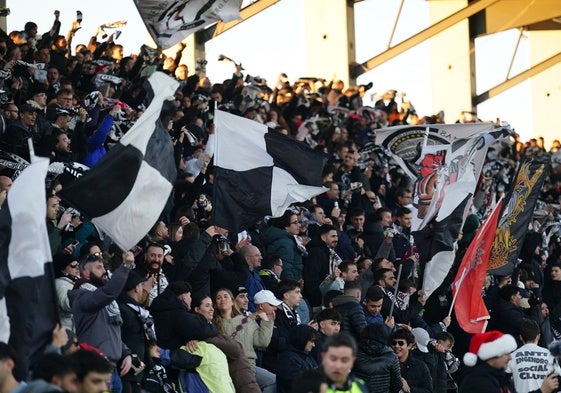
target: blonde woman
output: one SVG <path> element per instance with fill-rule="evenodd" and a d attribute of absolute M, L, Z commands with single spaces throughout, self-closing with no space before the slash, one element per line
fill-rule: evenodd
<path fill-rule="evenodd" d="M 263 348 L 269 346 L 273 332 L 273 323 L 265 312 L 259 311 L 246 317 L 234 306 L 234 297 L 231 291 L 223 288 L 217 291 L 214 298 L 217 312 L 214 315 L 214 323 L 223 334 L 232 338 L 239 342 L 242 346 L 249 361 L 256 374 L 256 378 L 257 382 L 264 393 L 272 393 L 276 392 L 276 376 L 265 369 L 256 366 L 257 355 L 254 347 Z"/>

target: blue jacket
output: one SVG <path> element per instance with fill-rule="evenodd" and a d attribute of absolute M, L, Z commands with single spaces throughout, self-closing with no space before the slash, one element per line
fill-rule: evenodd
<path fill-rule="evenodd" d="M 261 290 L 265 289 L 261 281 L 259 273 L 257 269 L 253 269 L 250 273 L 246 281 L 245 286 L 248 292 L 248 296 L 249 302 L 248 308 L 251 313 L 255 312 L 256 308 L 254 301 L 255 294 Z"/>
<path fill-rule="evenodd" d="M 91 167 L 97 163 L 106 153 L 106 150 L 104 146 L 105 141 L 109 133 L 114 122 L 113 115 L 107 114 L 98 127 L 94 134 L 89 138 L 87 143 L 88 151 L 83 163 L 89 167 Z"/>

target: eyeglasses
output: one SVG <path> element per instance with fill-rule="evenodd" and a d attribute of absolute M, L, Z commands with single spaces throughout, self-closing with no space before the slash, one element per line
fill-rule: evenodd
<path fill-rule="evenodd" d="M 69 266 L 72 268 L 78 268 L 79 265 L 78 262 L 72 262 Z"/>
<path fill-rule="evenodd" d="M 87 255 L 87 256 L 84 263 L 90 263 L 96 261 L 102 261 L 100 254 L 101 253 L 94 253 L 96 254 L 91 254 Z M 95 255 L 98 254 L 100 255 Z"/>
<path fill-rule="evenodd" d="M 404 340 L 393 340 L 392 342 L 392 346 L 400 346 L 402 347 L 407 345 L 407 342 Z"/>
<path fill-rule="evenodd" d="M 92 255 L 100 257 L 102 256 L 102 252 L 100 251 L 101 252 L 96 252 L 89 255 Z"/>

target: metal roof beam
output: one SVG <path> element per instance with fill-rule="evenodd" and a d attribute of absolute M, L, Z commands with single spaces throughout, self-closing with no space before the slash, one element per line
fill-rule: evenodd
<path fill-rule="evenodd" d="M 480 104 L 485 101 L 498 95 L 516 85 L 536 75 L 561 62 L 561 52 L 556 54 L 526 70 L 509 79 L 508 79 L 483 93 L 472 98 L 473 106 Z"/>
<path fill-rule="evenodd" d="M 281 0 L 258 0 L 240 10 L 240 18 L 234 21 L 227 22 L 221 21 L 199 32 L 198 33 L 197 41 L 200 43 L 206 42 L 229 30 L 234 27 L 280 1 Z"/>
<path fill-rule="evenodd" d="M 432 25 L 426 29 L 416 34 L 383 52 L 360 64 L 351 65 L 350 75 L 355 78 L 364 73 L 378 66 L 423 42 L 463 20 L 485 9 L 491 5 L 502 0 L 478 0 L 472 2 L 467 6 L 442 20 Z"/>

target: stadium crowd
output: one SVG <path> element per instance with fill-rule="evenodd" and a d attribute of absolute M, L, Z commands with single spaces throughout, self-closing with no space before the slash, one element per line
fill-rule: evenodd
<path fill-rule="evenodd" d="M 22 31 L 0 34 L 0 159 L 0 206 L 4 203 L 12 182 L 29 160 L 28 139 L 32 139 L 35 152 L 70 170 L 54 170 L 47 183 L 47 223 L 55 273 L 60 324 L 53 332 L 53 341 L 28 375 L 15 373 L 17 358 L 9 346 L 0 342 L 0 392 L 178 392 L 406 392 L 497 391 L 507 385 L 510 391 L 551 393 L 558 388 L 556 362 L 545 347 L 561 338 L 561 206 L 561 144 L 557 140 L 548 152 L 540 138 L 522 143 L 515 134 L 490 148 L 472 210 L 458 239 L 457 259 L 461 259 L 485 214 L 487 195 L 507 193 L 522 157 L 550 155 L 552 164 L 512 276 L 488 276 L 481 293 L 491 314 L 489 328 L 478 343 L 463 331 L 448 312 L 451 306 L 450 282 L 427 300 L 420 294 L 423 273 L 411 232 L 413 184 L 397 164 L 373 142 L 376 130 L 394 125 L 442 123 L 442 115 L 419 116 L 405 95 L 389 90 L 370 108 L 361 101 L 372 85 L 346 86 L 340 81 L 306 77 L 292 82 L 282 73 L 272 87 L 261 77 L 242 74 L 242 65 L 222 56 L 220 60 L 233 62 L 232 78 L 213 84 L 202 68 L 193 73 L 181 61 L 184 44 L 173 58 L 144 45 L 138 54 L 126 56 L 115 32 L 104 39 L 100 28 L 85 45 L 71 42 L 80 22 L 74 21 L 67 36 L 62 35 L 58 12 L 51 29 L 39 36 L 37 24 L 28 21 Z M 155 71 L 163 71 L 181 83 L 175 94 L 176 110 L 168 126 L 178 176 L 166 207 L 146 237 L 132 250 L 121 250 L 78 211 L 64 204 L 55 194 L 69 181 L 68 175 L 94 166 L 146 110 L 143 82 Z M 215 107 L 259 122 L 330 156 L 322 174 L 326 192 L 307 202 L 295 204 L 280 217 L 265 217 L 242 234 L 234 234 L 212 224 L 214 167 L 206 145 L 214 131 L 213 114 Z M 477 356 L 469 368 L 459 363 L 465 352 Z"/>

